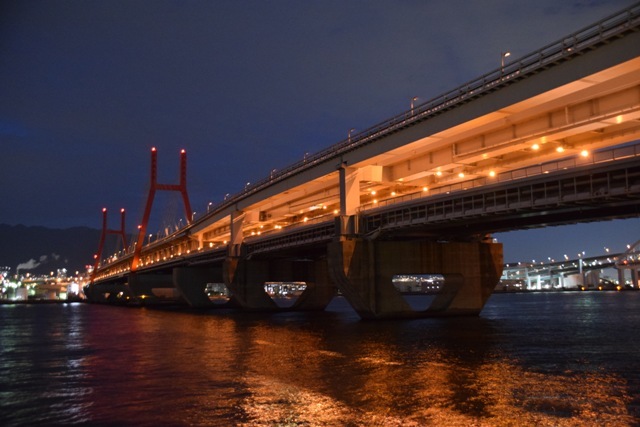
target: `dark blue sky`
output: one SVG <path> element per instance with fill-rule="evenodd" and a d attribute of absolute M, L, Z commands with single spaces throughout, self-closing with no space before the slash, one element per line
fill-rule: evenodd
<path fill-rule="evenodd" d="M 0 223 L 63 227 L 101 225 L 101 208 L 111 209 L 110 225 L 118 226 L 117 211 L 126 207 L 131 233 L 140 220 L 148 188 L 149 150 L 155 146 L 159 151 L 159 181 L 173 183 L 178 178 L 178 152 L 185 147 L 189 157 L 189 194 L 195 212 L 277 169 L 302 159 L 305 153 L 318 151 L 345 138 L 350 128 L 363 129 L 409 108 L 411 97 L 427 100 L 499 66 L 501 52 L 510 51 L 515 59 L 634 3 L 630 1 L 489 0 L 485 1 L 448 0 L 196 1 L 8 1 L 0 5 L 0 204 Z M 602 253 L 604 245 L 618 251 L 640 239 L 640 222 L 636 219 L 497 235 L 505 244 L 506 260 L 544 259 L 584 250 L 591 254 Z M 180 214 L 180 204 L 170 196 L 162 196 L 152 215 L 156 227 Z"/>

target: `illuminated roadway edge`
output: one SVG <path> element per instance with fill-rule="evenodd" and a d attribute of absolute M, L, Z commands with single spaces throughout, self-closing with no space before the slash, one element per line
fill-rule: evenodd
<path fill-rule="evenodd" d="M 341 212 L 339 167 L 346 168 L 358 183 L 358 202 L 352 213 L 364 217 L 412 194 L 426 201 L 438 194 L 467 189 L 481 180 L 489 187 L 506 175 L 566 159 L 586 158 L 615 146 L 640 139 L 640 5 L 636 5 L 560 40 L 362 132 L 351 134 L 349 138 L 272 175 L 222 203 L 177 232 L 145 247 L 143 253 L 149 253 L 174 241 L 188 239 L 197 249 L 161 263 L 164 267 L 181 262 L 197 263 L 199 259 L 222 259 L 228 252 L 232 216 L 241 216 L 245 245 L 252 245 L 272 239 L 275 233 L 292 234 L 316 230 L 335 230 L 334 217 Z M 107 268 L 130 263 L 131 253 L 114 260 Z M 513 221 L 509 229 L 545 225 Z M 558 222 L 579 222 L 580 217 Z M 157 266 L 140 267 L 146 271 Z"/>

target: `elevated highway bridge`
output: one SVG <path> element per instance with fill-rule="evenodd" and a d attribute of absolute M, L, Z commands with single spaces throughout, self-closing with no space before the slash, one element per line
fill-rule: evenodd
<path fill-rule="evenodd" d="M 490 232 L 637 216 L 640 210 L 640 147 L 633 142 L 640 139 L 640 3 L 359 133 L 350 132 L 348 138 L 247 188 L 194 219 L 186 195 L 186 155 L 183 151 L 181 185 L 159 186 L 155 181 L 155 149 L 152 153 L 152 188 L 135 249 L 103 260 L 100 256 L 87 292 L 92 301 L 115 295 L 131 298 L 153 296 L 155 288 L 176 289 L 181 298 L 195 306 L 211 304 L 202 290 L 207 283 L 225 282 L 238 306 L 251 309 L 268 309 L 276 307 L 263 288 L 268 281 L 306 282 L 307 287 L 294 309 L 323 309 L 339 288 L 362 318 L 475 314 L 480 311 L 502 274 L 502 247 L 490 239 Z M 143 245 L 154 189 L 182 191 L 189 225 L 162 239 Z M 390 282 L 396 274 L 442 274 L 446 280 L 441 292 L 428 309 L 418 313 L 408 306 Z"/>
<path fill-rule="evenodd" d="M 610 253 L 608 249 L 601 255 L 586 257 L 584 253 L 578 254 L 578 258 L 571 259 L 565 254 L 562 260 L 550 259 L 546 261 L 519 262 L 505 265 L 500 285 L 497 289 L 504 291 L 541 290 L 638 290 L 638 271 L 640 267 L 640 240 L 632 245 L 628 245 L 626 251 L 622 253 Z M 601 272 L 616 269 L 618 277 L 617 283 L 609 278 L 603 278 Z M 627 279 L 627 270 L 630 274 L 630 280 Z"/>

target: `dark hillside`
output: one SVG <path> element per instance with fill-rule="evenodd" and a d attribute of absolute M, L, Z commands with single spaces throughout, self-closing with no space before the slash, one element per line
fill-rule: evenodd
<path fill-rule="evenodd" d="M 84 227 L 77 227 L 65 229 L 52 229 L 44 227 L 0 224 L 0 266 L 7 266 L 11 268 L 11 274 L 15 274 L 18 268 L 24 273 L 29 272 L 33 274 L 46 274 L 55 270 L 65 268 L 71 273 L 84 271 L 86 265 L 93 263 L 93 254 L 97 251 L 100 237 L 101 230 Z M 115 235 L 109 235 L 105 247 L 105 252 L 109 253 L 118 250 Z"/>

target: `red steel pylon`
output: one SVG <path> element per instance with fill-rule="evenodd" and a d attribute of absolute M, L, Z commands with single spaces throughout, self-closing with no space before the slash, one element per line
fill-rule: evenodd
<path fill-rule="evenodd" d="M 97 253 L 94 256 L 95 260 L 94 267 L 90 279 L 90 283 L 93 283 L 99 264 L 101 260 L 102 254 L 104 247 L 105 239 L 107 234 L 116 234 L 121 236 L 123 250 L 126 250 L 127 248 L 125 229 L 125 208 L 121 209 L 121 227 L 119 230 L 109 229 L 107 227 L 107 208 L 102 208 L 103 216 L 103 220 L 101 237 Z"/>
<path fill-rule="evenodd" d="M 186 186 L 186 152 L 183 148 L 180 153 L 180 184 L 159 184 L 157 181 L 157 151 L 154 146 L 151 150 L 151 172 L 150 187 L 142 222 L 138 227 L 138 237 L 136 243 L 131 267 L 131 271 L 135 271 L 138 266 L 142 247 L 147 228 L 154 197 L 157 190 L 166 191 L 177 191 L 181 193 L 184 205 L 187 223 L 191 224 L 193 215 L 190 204 Z"/>

